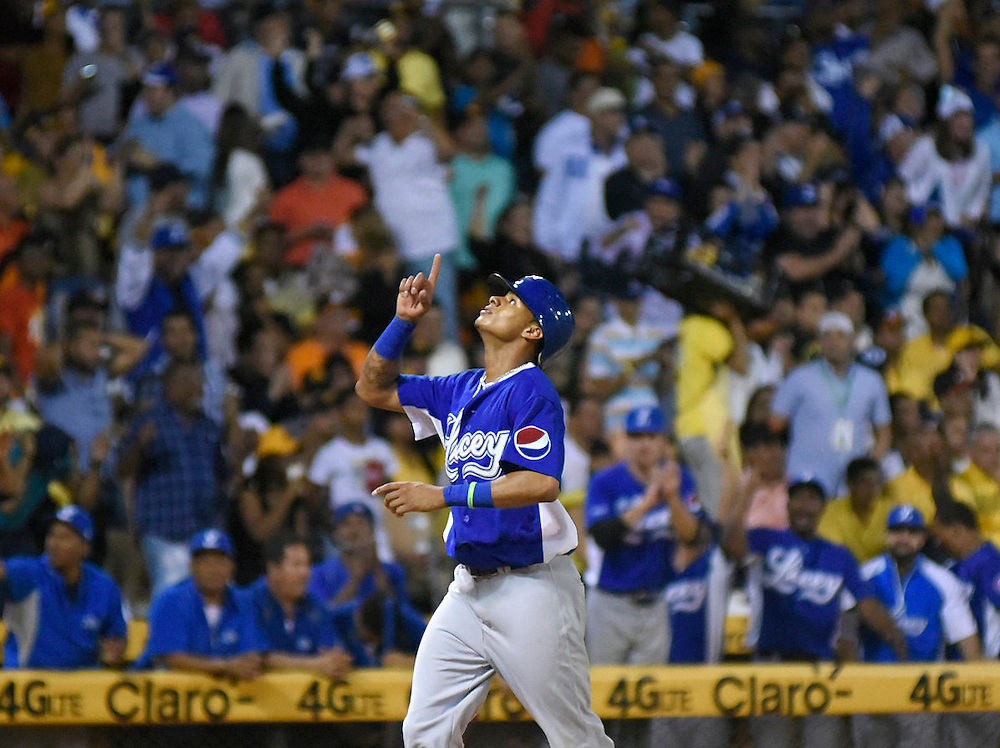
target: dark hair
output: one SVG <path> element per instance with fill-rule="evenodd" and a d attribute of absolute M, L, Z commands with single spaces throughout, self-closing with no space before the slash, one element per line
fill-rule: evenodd
<path fill-rule="evenodd" d="M 752 423 L 744 423 L 739 430 L 739 436 L 741 445 L 746 449 L 771 444 L 777 444 L 786 445 L 788 440 L 787 429 L 778 430 L 772 429 L 768 424 Z"/>
<path fill-rule="evenodd" d="M 386 618 L 386 609 L 389 598 L 384 592 L 375 591 L 362 601 L 358 609 L 358 624 L 381 641 L 384 637 Z"/>
<path fill-rule="evenodd" d="M 184 319 L 189 322 L 194 330 L 197 331 L 197 324 L 193 315 L 186 309 L 182 307 L 176 307 L 165 314 L 161 326 L 161 333 L 169 320 L 178 319 Z"/>
<path fill-rule="evenodd" d="M 304 537 L 287 529 L 281 529 L 267 538 L 263 544 L 263 553 L 266 566 L 273 564 L 277 565 L 283 563 L 288 547 L 299 545 L 306 547 L 308 552 L 308 542 Z"/>
<path fill-rule="evenodd" d="M 872 471 L 881 472 L 881 468 L 878 462 L 874 458 L 865 456 L 854 459 L 847 464 L 846 473 L 846 480 L 848 484 L 854 483 L 861 479 L 867 472 Z"/>
<path fill-rule="evenodd" d="M 229 160 L 234 150 L 241 148 L 256 154 L 259 149 L 259 142 L 256 124 L 243 106 L 237 103 L 231 103 L 225 109 L 220 120 L 216 139 L 217 149 L 211 180 L 212 186 L 222 186 L 225 182 L 226 172 Z"/>
<path fill-rule="evenodd" d="M 938 505 L 936 515 L 936 521 L 942 525 L 947 526 L 953 526 L 958 525 L 971 530 L 979 530 L 979 524 L 978 519 L 974 511 L 966 504 L 956 501 L 950 501 Z"/>
<path fill-rule="evenodd" d="M 259 458 L 255 471 L 247 482 L 247 488 L 257 494 L 260 499 L 266 503 L 266 495 L 272 491 L 284 489 L 288 482 L 285 464 L 281 456 L 277 455 L 270 455 Z"/>

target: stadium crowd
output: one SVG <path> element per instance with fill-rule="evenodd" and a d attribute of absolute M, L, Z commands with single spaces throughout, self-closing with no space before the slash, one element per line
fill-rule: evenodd
<path fill-rule="evenodd" d="M 997 659 L 1000 641 L 1000 247 L 1000 10 L 986 0 L 723 0 L 702 5 L 665 0 L 524 0 L 523 4 L 317 0 L 36 0 L 0 31 L 0 571 L 8 634 L 4 667 L 69 669 L 124 665 L 125 617 L 149 619 L 149 646 L 133 667 L 162 667 L 252 679 L 268 668 L 298 667 L 339 678 L 355 667 L 407 664 L 453 572 L 441 541 L 445 516 L 392 517 L 370 491 L 390 479 L 442 483 L 443 446 L 414 440 L 407 416 L 371 411 L 353 391 L 364 355 L 393 316 L 399 280 L 444 255 L 434 310 L 419 322 L 401 366 L 408 373 L 447 375 L 480 363 L 473 323 L 488 298 L 485 276 L 541 274 L 555 281 L 573 303 L 577 328 L 566 351 L 545 368 L 568 406 L 563 500 L 580 531 L 577 561 L 588 587 L 588 649 L 595 665 L 719 662 L 732 590 L 746 590 L 753 616 L 749 645 L 758 661 Z M 755 718 L 750 731 L 757 745 L 988 745 L 997 732 L 989 717 Z M 729 744 L 728 721 L 708 719 L 618 725 L 620 745 Z M 691 287 L 671 285 L 670 270 L 701 268 Z"/>

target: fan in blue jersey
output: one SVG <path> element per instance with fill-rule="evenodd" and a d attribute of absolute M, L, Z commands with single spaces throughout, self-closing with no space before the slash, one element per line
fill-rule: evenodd
<path fill-rule="evenodd" d="M 981 533 L 975 512 L 964 503 L 950 502 L 938 507 L 934 525 L 934 532 L 939 541 L 958 562 L 951 569 L 964 584 L 970 597 L 970 606 L 978 628 L 984 658 L 995 660 L 1000 656 L 1000 552 L 993 543 L 985 540 Z M 943 726 L 953 746 L 985 746 L 1000 733 L 1000 714 L 992 713 L 948 715 Z"/>
<path fill-rule="evenodd" d="M 665 595 L 668 608 L 670 629 L 669 664 L 719 663 L 723 653 L 726 612 L 733 567 L 714 541 L 710 524 L 702 523 L 695 538 L 689 542 L 677 543 L 671 554 L 673 577 L 667 585 Z M 678 717 L 652 720 L 650 746 L 697 746 L 704 748 L 729 745 L 729 720 L 722 717 Z"/>
<path fill-rule="evenodd" d="M 980 654 L 979 640 L 967 596 L 960 581 L 950 572 L 933 562 L 921 553 L 926 541 L 928 529 L 923 514 L 913 506 L 902 505 L 892 509 L 887 522 L 887 552 L 865 564 L 861 572 L 878 597 L 888 608 L 906 636 L 910 660 L 928 662 L 942 660 L 946 644 L 956 644 L 966 660 L 978 659 Z M 932 748 L 941 743 L 938 714 L 902 714 L 898 715 L 858 715 L 852 720 L 856 745 L 901 745 Z M 870 662 L 897 662 L 899 657 L 865 626 L 861 628 L 861 641 L 864 660 Z"/>
<path fill-rule="evenodd" d="M 664 413 L 657 407 L 641 407 L 630 411 L 625 420 L 625 440 L 626 460 L 594 475 L 587 490 L 586 511 L 588 532 L 602 551 L 597 586 L 589 591 L 587 602 L 587 647 L 592 663 L 645 665 L 666 663 L 669 636 L 666 603 L 662 593 L 672 574 L 668 556 L 673 537 L 689 542 L 697 536 L 699 520 L 694 478 L 686 469 L 666 460 L 668 443 Z"/>
<path fill-rule="evenodd" d="M 485 347 L 485 368 L 446 377 L 399 376 L 399 361 L 416 321 L 430 308 L 442 263 L 436 254 L 429 277 L 420 272 L 401 281 L 394 318 L 368 355 L 356 390 L 369 405 L 409 415 L 417 439 L 437 435 L 445 445 L 447 487 L 411 482 L 390 482 L 373 491 L 396 516 L 451 507 L 446 533 L 447 552 L 459 562 L 452 585 L 429 623 L 417 651 L 409 709 L 402 729 L 405 746 L 461 745 L 465 729 L 484 702 L 494 673 L 502 676 L 545 733 L 552 746 L 611 746 L 601 722 L 592 710 L 589 665 L 584 644 L 584 599 L 582 582 L 569 554 L 577 547 L 577 536 L 571 517 L 558 501 L 565 440 L 562 405 L 553 384 L 538 366 L 560 351 L 572 335 L 573 319 L 569 305 L 551 282 L 531 275 L 512 283 L 494 275 L 490 280 L 495 292 L 475 322 Z"/>
<path fill-rule="evenodd" d="M 848 549 L 818 537 L 817 530 L 826 495 L 820 482 L 807 478 L 794 479 L 788 489 L 789 530 L 746 529 L 746 517 L 757 480 L 753 476 L 743 488 L 726 496 L 719 514 L 723 529 L 722 547 L 732 559 L 752 558 L 749 590 L 755 618 L 751 633 L 756 633 L 757 657 L 763 661 L 817 661 L 834 659 L 834 647 L 843 612 L 857 607 L 862 618 L 905 658 L 905 638 L 861 576 L 856 560 Z M 846 737 L 841 719 L 824 714 L 794 719 L 772 716 L 755 717 L 750 724 L 755 744 L 771 746 L 807 745 L 811 748 L 842 745 Z"/>

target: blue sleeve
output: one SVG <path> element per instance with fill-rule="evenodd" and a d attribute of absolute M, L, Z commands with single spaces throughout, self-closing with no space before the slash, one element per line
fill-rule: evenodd
<path fill-rule="evenodd" d="M 399 564 L 395 563 L 388 563 L 383 566 L 394 590 L 396 595 L 401 600 L 408 600 L 406 574 L 405 569 Z"/>
<path fill-rule="evenodd" d="M 904 293 L 906 285 L 913 270 L 912 257 L 906 249 L 909 243 L 909 238 L 900 236 L 892 240 L 885 249 L 882 260 L 882 267 L 885 278 L 885 287 L 892 300 L 896 301 Z"/>
<path fill-rule="evenodd" d="M 685 467 L 681 466 L 681 474 L 680 495 L 685 504 L 691 511 L 696 513 L 702 509 L 698 498 L 697 483 L 693 473 Z"/>
<path fill-rule="evenodd" d="M 770 200 L 757 205 L 753 211 L 751 219 L 743 223 L 744 234 L 750 239 L 757 240 L 764 240 L 776 229 L 779 223 L 779 218 L 776 210 Z"/>
<path fill-rule="evenodd" d="M 122 612 L 122 603 L 120 589 L 113 579 L 108 578 L 106 582 L 108 586 L 108 608 L 100 635 L 107 638 L 118 638 L 127 639 L 128 628 Z"/>
<path fill-rule="evenodd" d="M 934 250 L 934 255 L 942 265 L 953 281 L 960 281 L 966 279 L 969 271 L 964 252 L 960 243 L 954 237 L 948 236 L 939 241 Z"/>
<path fill-rule="evenodd" d="M 319 650 L 323 651 L 338 647 L 346 648 L 344 643 L 340 638 L 336 630 L 336 626 L 332 612 L 324 606 L 319 606 L 320 621 L 316 634 L 316 645 Z"/>
<path fill-rule="evenodd" d="M 613 498 L 607 490 L 607 482 L 604 478 L 604 473 L 599 473 L 591 478 L 587 493 L 585 506 L 586 524 L 588 530 L 598 522 L 615 517 L 613 509 Z"/>
<path fill-rule="evenodd" d="M 564 414 L 561 404 L 544 397 L 536 396 L 525 403 L 514 416 L 509 440 L 500 461 L 508 463 L 561 480 L 564 462 L 565 438 Z"/>
<path fill-rule="evenodd" d="M 752 554 L 759 555 L 766 553 L 773 543 L 775 532 L 767 528 L 754 528 L 747 531 L 747 538 L 749 549 Z"/>
<path fill-rule="evenodd" d="M 314 596 L 325 606 L 340 590 L 346 580 L 346 576 L 342 574 L 343 568 L 334 558 L 314 567 L 307 591 Z"/>
<path fill-rule="evenodd" d="M 238 602 L 241 619 L 240 653 L 268 652 L 273 649 L 266 633 L 260 624 L 256 608 L 252 603 L 250 597 L 246 596 Z"/>
<path fill-rule="evenodd" d="M 839 547 L 842 559 L 844 586 L 858 602 L 874 595 L 874 591 L 872 585 L 867 581 L 862 578 L 858 564 L 853 555 L 847 549 Z"/>
<path fill-rule="evenodd" d="M 189 613 L 178 606 L 178 597 L 169 589 L 153 601 L 148 617 L 149 623 L 149 636 L 147 644 L 147 657 L 156 658 L 171 654 L 190 652 L 191 648 L 188 635 Z"/>
<path fill-rule="evenodd" d="M 444 377 L 431 377 L 407 375 L 400 376 L 397 390 L 402 405 L 425 410 L 442 424 L 446 424 L 453 394 L 459 379 L 463 374 Z"/>
<path fill-rule="evenodd" d="M 984 591 L 989 602 L 996 608 L 1000 608 L 1000 563 L 995 563 L 992 568 L 988 566 L 983 568 L 981 575 L 980 585 Z"/>
<path fill-rule="evenodd" d="M 12 558 L 4 562 L 6 573 L 6 578 L 3 584 L 4 598 L 13 602 L 21 602 L 38 587 L 41 576 L 41 563 L 38 559 L 28 558 Z"/>
<path fill-rule="evenodd" d="M 400 605 L 398 610 L 400 635 L 397 636 L 396 647 L 398 651 L 416 652 L 426 628 L 426 623 L 422 615 L 406 602 Z"/>

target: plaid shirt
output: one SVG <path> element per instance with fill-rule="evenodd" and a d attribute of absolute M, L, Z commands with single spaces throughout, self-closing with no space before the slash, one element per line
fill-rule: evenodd
<path fill-rule="evenodd" d="M 219 487 L 224 476 L 221 446 L 222 432 L 218 425 L 203 415 L 188 423 L 174 410 L 161 400 L 153 409 L 136 420 L 125 444 L 135 439 L 145 423 L 151 421 L 156 425 L 156 436 L 143 456 L 136 482 L 136 521 L 141 535 L 156 535 L 173 541 L 186 540 L 196 532 L 214 525 L 220 509 Z"/>

